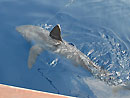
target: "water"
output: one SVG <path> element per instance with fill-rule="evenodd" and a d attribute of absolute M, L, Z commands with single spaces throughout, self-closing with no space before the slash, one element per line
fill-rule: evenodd
<path fill-rule="evenodd" d="M 85 54 L 89 56 L 91 60 L 104 69 L 108 70 L 113 78 L 113 82 L 117 85 L 123 84 L 129 82 L 130 78 L 130 73 L 129 69 L 130 65 L 130 27 L 129 29 L 130 21 L 129 19 L 130 15 L 129 13 L 130 9 L 130 0 L 81 0 L 62 0 L 41 0 L 11 0 L 13 1 L 5 0 L 0 0 L 0 28 L 1 26 L 0 33 L 0 60 L 1 58 L 0 67 L 0 83 L 5 84 L 34 89 L 43 91 L 56 93 L 73 96 L 77 96 L 83 98 L 98 98 L 96 97 L 103 98 L 107 95 L 111 95 L 110 98 L 129 97 L 129 91 L 124 90 L 119 93 L 115 96 L 111 91 L 113 86 L 108 86 L 107 83 L 102 82 L 94 77 L 92 74 L 83 68 L 73 66 L 72 62 L 69 61 L 64 58 L 46 51 L 39 56 L 35 65 L 30 71 L 27 67 L 27 63 L 28 55 L 31 44 L 29 43 L 15 30 L 16 26 L 29 24 L 42 26 L 50 31 L 57 23 L 61 25 L 63 39 L 73 44 Z"/>

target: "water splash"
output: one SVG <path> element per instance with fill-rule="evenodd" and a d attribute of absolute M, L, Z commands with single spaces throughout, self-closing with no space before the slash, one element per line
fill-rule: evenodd
<path fill-rule="evenodd" d="M 109 75 L 105 75 L 102 73 L 100 69 L 94 72 L 94 76 L 95 76 L 102 80 L 106 82 L 110 85 L 119 85 L 126 84 L 130 79 L 130 70 L 129 72 L 130 65 L 130 61 L 129 54 L 127 48 L 123 42 L 123 41 L 120 40 L 117 35 L 114 34 L 114 32 L 105 28 L 98 28 L 98 30 L 96 29 L 99 35 L 98 37 L 97 35 L 97 39 L 101 39 L 96 42 L 95 41 L 91 42 L 85 42 L 85 43 L 81 45 L 81 50 L 86 48 L 87 49 L 91 51 L 87 53 L 89 54 L 88 55 L 93 62 L 95 62 L 96 65 L 100 65 L 101 69 L 105 70 L 109 72 Z M 93 50 L 95 51 L 92 51 Z"/>

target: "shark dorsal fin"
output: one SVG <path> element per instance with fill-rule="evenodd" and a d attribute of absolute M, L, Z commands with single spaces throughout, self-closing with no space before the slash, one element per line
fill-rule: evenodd
<path fill-rule="evenodd" d="M 50 37 L 54 39 L 62 41 L 61 34 L 61 29 L 59 24 L 57 24 L 52 30 L 50 33 Z"/>

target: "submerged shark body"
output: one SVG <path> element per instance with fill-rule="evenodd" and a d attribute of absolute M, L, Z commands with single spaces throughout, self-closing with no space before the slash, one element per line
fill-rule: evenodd
<path fill-rule="evenodd" d="M 31 68 L 35 62 L 37 57 L 42 51 L 47 50 L 60 55 L 63 56 L 68 59 L 75 63 L 75 65 L 80 65 L 82 66 L 89 71 L 95 76 L 102 80 L 103 79 L 103 81 L 107 81 L 112 80 L 110 76 L 109 78 L 109 72 L 105 70 L 98 66 L 94 63 L 84 54 L 74 46 L 73 45 L 68 43 L 61 38 L 61 30 L 60 25 L 56 25 L 52 30 L 51 32 L 48 31 L 42 28 L 42 27 L 30 25 L 24 25 L 16 28 L 17 31 L 21 33 L 24 37 L 26 39 L 29 41 L 34 41 L 35 43 L 35 45 L 31 47 L 29 54 L 28 63 L 28 67 Z M 108 77 L 106 78 L 102 78 L 104 77 Z"/>

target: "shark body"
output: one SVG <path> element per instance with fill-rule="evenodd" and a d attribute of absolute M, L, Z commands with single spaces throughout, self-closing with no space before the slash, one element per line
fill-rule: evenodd
<path fill-rule="evenodd" d="M 52 30 L 51 32 L 50 32 L 39 26 L 27 25 L 22 25 L 24 26 L 19 26 L 15 29 L 23 35 L 23 37 L 29 41 L 35 41 L 35 45 L 32 46 L 29 53 L 28 62 L 28 67 L 31 68 L 35 62 L 37 57 L 42 51 L 47 50 L 60 55 L 63 56 L 68 59 L 75 63 L 74 65 L 80 65 L 89 71 L 93 74 L 96 73 L 96 76 L 100 77 L 102 73 L 102 77 L 108 76 L 110 74 L 107 71 L 102 69 L 89 59 L 89 57 L 88 57 L 74 46 L 73 45 L 68 43 L 64 40 L 62 39 L 61 34 L 61 30 L 60 25 L 56 25 Z"/>

